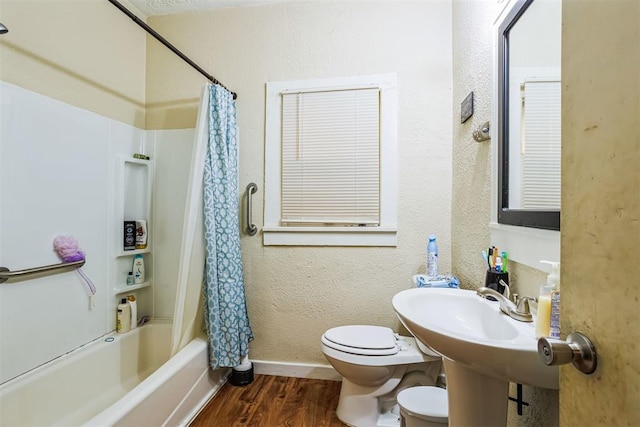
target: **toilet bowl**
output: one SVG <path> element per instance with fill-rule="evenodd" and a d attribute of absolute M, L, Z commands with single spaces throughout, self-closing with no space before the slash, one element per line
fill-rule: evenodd
<path fill-rule="evenodd" d="M 322 336 L 322 351 L 329 362 L 343 378 L 337 412 L 338 418 L 348 425 L 360 427 L 400 426 L 400 412 L 397 402 L 397 394 L 408 387 L 435 385 L 437 376 L 442 372 L 442 362 L 439 356 L 422 352 L 414 338 L 396 335 L 390 328 L 367 325 L 349 325 L 329 329 Z"/>

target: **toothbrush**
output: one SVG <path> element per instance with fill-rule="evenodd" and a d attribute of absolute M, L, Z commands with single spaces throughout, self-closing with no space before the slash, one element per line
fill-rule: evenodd
<path fill-rule="evenodd" d="M 488 250 L 488 258 L 487 262 L 488 262 L 489 269 L 490 271 L 493 267 L 492 263 L 493 257 L 493 247 L 490 247 Z"/>
<path fill-rule="evenodd" d="M 489 270 L 491 269 L 491 265 L 489 259 L 489 255 L 488 257 L 487 251 L 483 250 L 482 252 L 482 256 L 484 260 L 487 264 Z"/>
<path fill-rule="evenodd" d="M 503 263 L 503 272 L 507 272 L 507 268 L 508 256 L 507 252 L 503 252 L 505 251 L 501 252 L 501 256 Z"/>

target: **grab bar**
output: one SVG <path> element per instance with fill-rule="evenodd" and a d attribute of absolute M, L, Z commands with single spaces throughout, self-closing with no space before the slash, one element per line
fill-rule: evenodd
<path fill-rule="evenodd" d="M 15 271 L 11 271 L 5 267 L 0 267 L 0 283 L 3 283 L 8 280 L 19 277 L 28 276 L 51 271 L 59 270 L 67 268 L 74 268 L 74 269 L 82 267 L 87 261 L 83 260 L 73 262 L 63 263 L 50 265 L 27 269 Z"/>
<path fill-rule="evenodd" d="M 247 196 L 247 218 L 246 216 L 247 223 L 247 227 L 246 232 L 247 230 L 248 235 L 252 236 L 257 233 L 257 228 L 252 222 L 252 195 L 256 193 L 258 188 L 255 183 L 251 183 L 246 186 Z"/>

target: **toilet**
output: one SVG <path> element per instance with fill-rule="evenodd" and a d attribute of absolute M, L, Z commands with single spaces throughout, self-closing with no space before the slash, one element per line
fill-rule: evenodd
<path fill-rule="evenodd" d="M 389 427 L 400 426 L 400 408 L 397 397 L 401 391 L 418 386 L 434 386 L 438 375 L 443 371 L 441 357 L 412 337 L 400 336 L 387 327 L 364 325 L 349 325 L 336 327 L 328 330 L 322 336 L 322 351 L 329 362 L 343 378 L 339 401 L 336 412 L 339 419 L 347 425 L 359 427 Z M 429 412 L 434 403 L 426 401 L 423 406 Z"/>

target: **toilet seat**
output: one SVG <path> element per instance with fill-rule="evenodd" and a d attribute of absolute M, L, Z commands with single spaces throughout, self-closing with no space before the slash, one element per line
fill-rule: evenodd
<path fill-rule="evenodd" d="M 348 325 L 333 328 L 326 331 L 323 335 L 321 341 L 327 346 L 336 350 L 357 355 L 372 356 L 388 356 L 397 354 L 400 349 L 397 342 L 397 338 L 393 331 L 389 328 L 380 326 L 362 325 Z"/>

